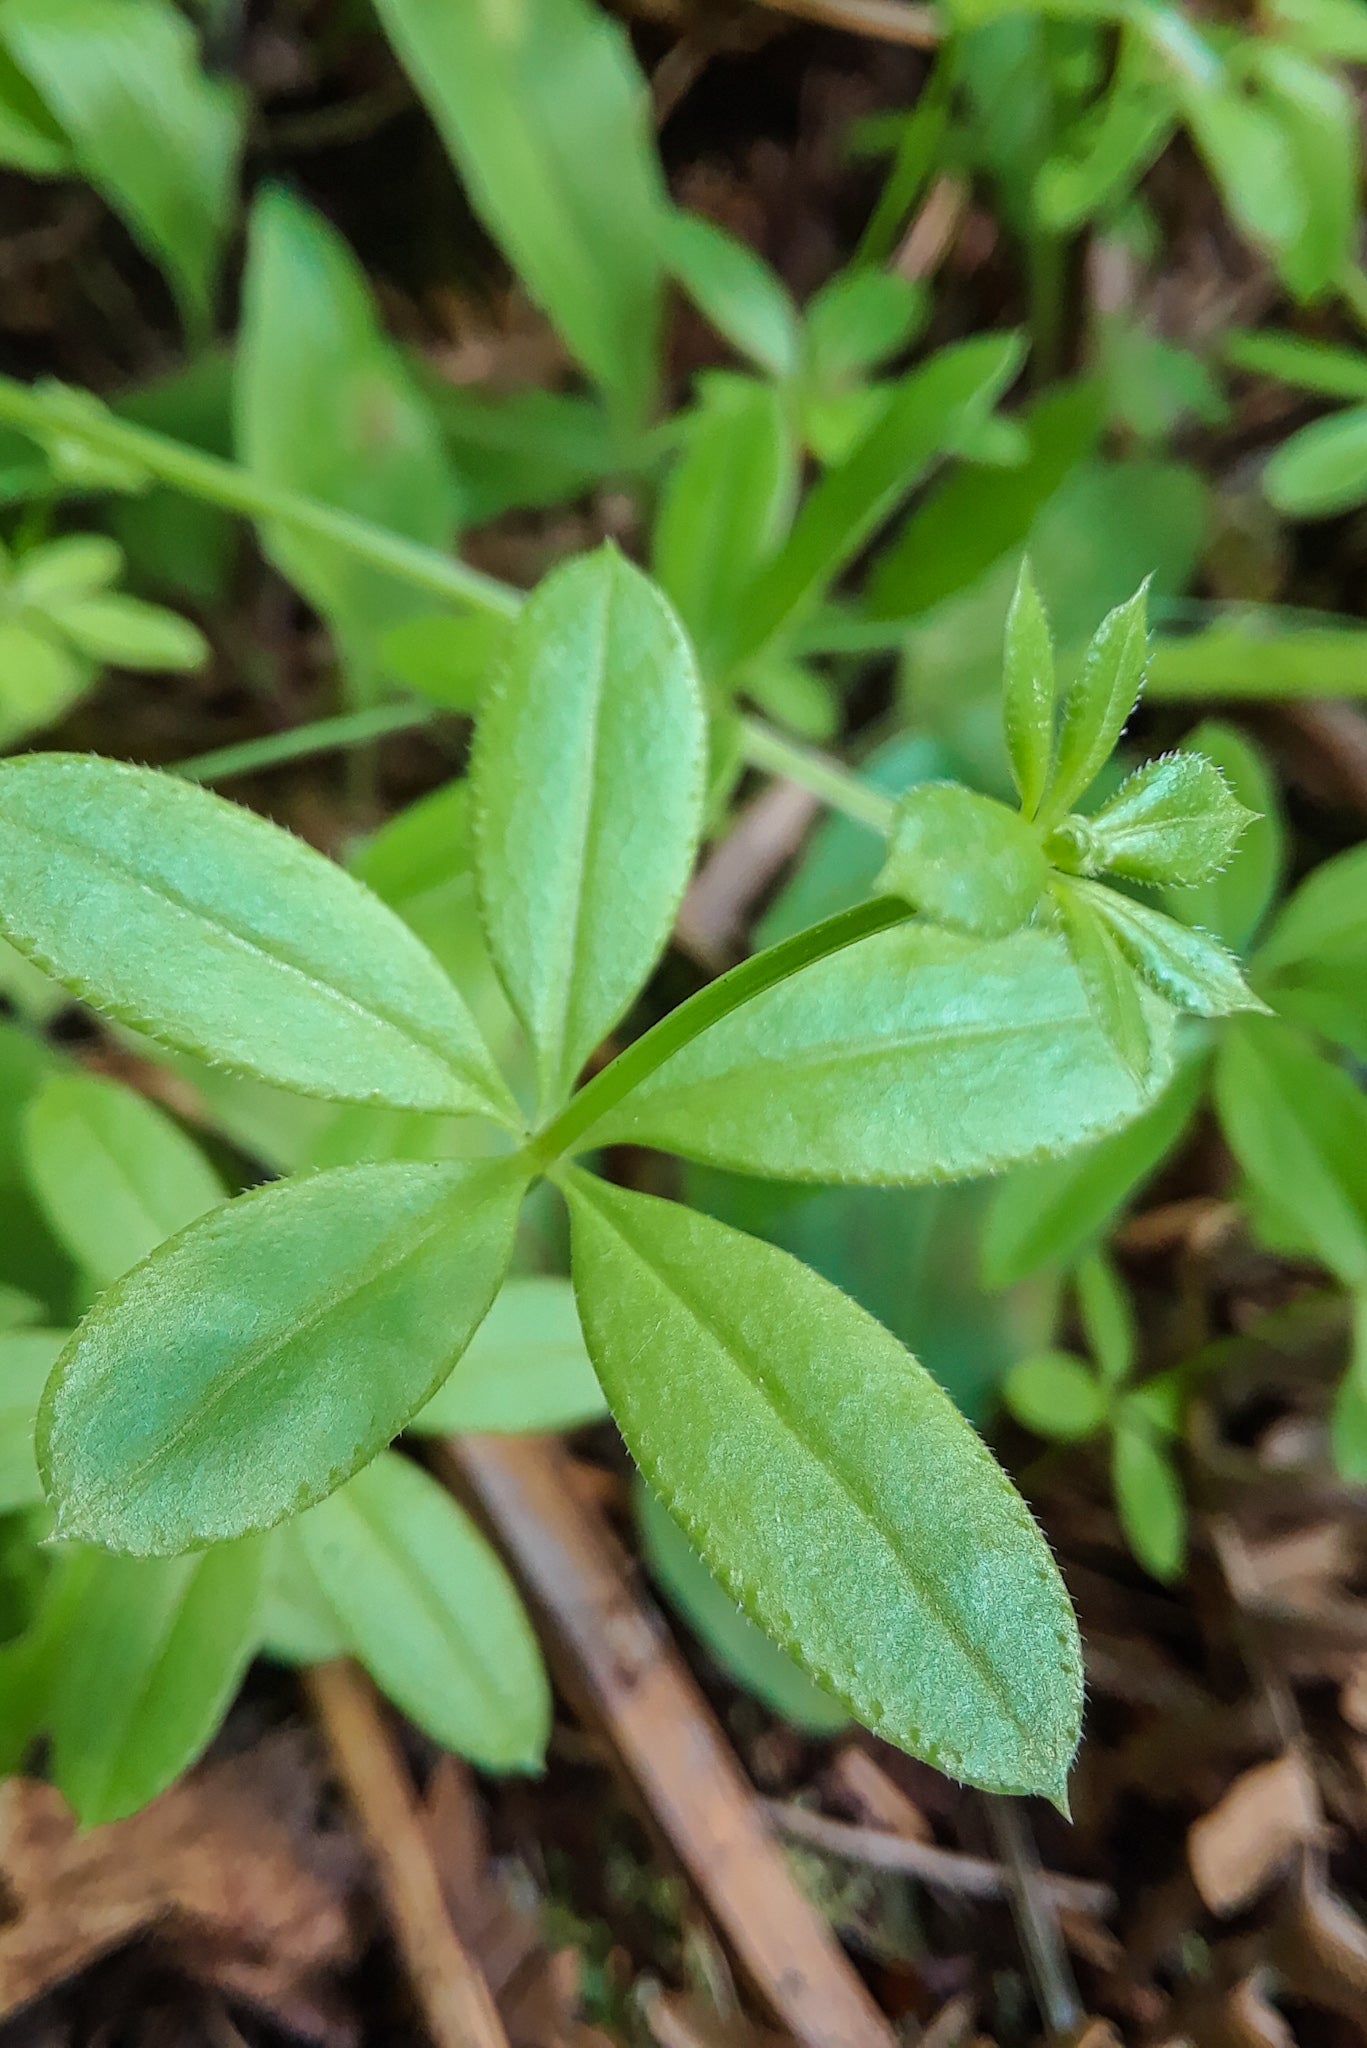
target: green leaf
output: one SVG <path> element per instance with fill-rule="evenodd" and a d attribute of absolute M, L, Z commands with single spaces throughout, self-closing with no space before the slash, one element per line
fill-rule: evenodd
<path fill-rule="evenodd" d="M 1112 873 L 1143 883 L 1189 885 L 1211 881 L 1228 863 L 1253 816 L 1230 789 L 1217 765 L 1197 753 L 1183 750 L 1146 763 L 1122 784 L 1116 795 L 1085 821 L 1086 873 Z"/>
<path fill-rule="evenodd" d="M 644 1557 L 654 1579 L 726 1673 L 790 1725 L 815 1737 L 829 1736 L 848 1726 L 849 1711 L 820 1687 L 748 1617 L 711 1573 L 668 1511 L 639 1478 L 635 1494 L 636 1521 Z"/>
<path fill-rule="evenodd" d="M 1352 63 L 1367 63 L 1367 24 L 1357 0 L 1270 0 L 1270 14 L 1286 38 L 1311 54 Z"/>
<path fill-rule="evenodd" d="M 437 418 L 401 355 L 381 329 L 365 272 L 344 241 L 322 218 L 282 190 L 266 189 L 253 208 L 233 396 L 237 444 L 243 461 L 262 480 L 342 509 L 445 552 L 451 544 L 460 505 Z M 363 668 L 377 660 L 376 641 L 386 630 L 423 609 L 426 601 L 392 577 L 359 564 L 348 551 L 284 525 L 267 526 L 264 539 L 270 556 L 334 627 L 350 662 Z"/>
<path fill-rule="evenodd" d="M 819 385 L 836 386 L 873 370 L 907 347 L 923 324 L 927 310 L 926 289 L 891 270 L 858 267 L 840 272 L 818 291 L 805 308 L 807 372 Z"/>
<path fill-rule="evenodd" d="M 76 170 L 71 148 L 60 126 L 39 93 L 4 48 L 0 46 L 0 162 L 34 177 L 70 176 Z"/>
<path fill-rule="evenodd" d="M 1083 894 L 1088 885 L 1056 877 L 1053 892 L 1066 943 L 1095 1024 L 1119 1060 L 1141 1088 L 1149 1082 L 1154 1058 L 1153 1026 L 1137 970 L 1111 925 L 1107 891 Z"/>
<path fill-rule="evenodd" d="M 784 396 L 772 386 L 750 379 L 714 373 L 701 380 L 699 408 L 685 418 L 681 453 L 661 495 L 653 540 L 653 571 L 692 637 L 705 673 L 719 675 L 740 625 L 739 606 L 743 592 L 786 535 L 798 493 L 797 455 Z"/>
<path fill-rule="evenodd" d="M 508 1280 L 449 1380 L 409 1426 L 416 1432 L 436 1434 L 467 1432 L 504 1434 L 563 1431 L 603 1417 L 608 1410 L 587 1352 L 570 1281 L 553 1276 L 519 1276 Z"/>
<path fill-rule="evenodd" d="M 404 1428 L 444 1380 L 490 1306 L 508 1264 L 524 1184 L 509 1163 L 439 1166 L 377 1163 L 275 1184 L 237 1199 L 174 1238 L 102 1296 L 60 1361 L 45 1398 L 38 1431 L 39 1463 L 63 1534 L 138 1554 L 165 1554 L 263 1529 L 330 1493 Z"/>
<path fill-rule="evenodd" d="M 1094 1251 L 1082 1260 L 1075 1275 L 1079 1312 L 1090 1349 L 1106 1384 L 1117 1386 L 1130 1377 L 1138 1358 L 1138 1334 L 1132 1301 L 1112 1264 L 1102 1251 Z"/>
<path fill-rule="evenodd" d="M 22 738 L 60 720 L 94 684 L 95 674 L 90 665 L 57 639 L 47 621 L 31 624 L 22 620 L 0 619 L 0 747 L 9 748 Z"/>
<path fill-rule="evenodd" d="M 944 350 L 896 386 L 878 419 L 844 462 L 827 473 L 807 497 L 786 545 L 757 579 L 748 600 L 744 635 L 736 650 L 738 658 L 752 658 L 766 648 L 828 587 L 967 424 L 983 419 L 1017 372 L 1022 347 L 1016 334 L 986 335 Z"/>
<path fill-rule="evenodd" d="M 886 862 L 875 884 L 879 892 L 900 896 L 934 923 L 989 939 L 1002 937 L 1026 924 L 1041 902 L 1049 873 L 1038 837 L 1017 811 L 956 783 L 925 783 L 907 792 L 896 809 Z"/>
<path fill-rule="evenodd" d="M 1122 1526 L 1134 1556 L 1154 1578 L 1168 1584 L 1181 1577 L 1186 1563 L 1187 1511 L 1181 1480 L 1168 1453 L 1138 1418 L 1130 1423 L 1122 1419 L 1115 1433 L 1112 1457 L 1112 1485 Z"/>
<path fill-rule="evenodd" d="M 1329 697 L 1358 698 L 1367 695 L 1367 633 L 1360 628 L 1323 629 L 1294 621 L 1289 626 L 1280 607 L 1247 608 L 1247 623 L 1212 625 L 1203 631 L 1159 640 L 1153 651 L 1147 693 L 1151 702 L 1191 699 L 1280 700 Z"/>
<path fill-rule="evenodd" d="M 153 260 L 162 266 L 176 291 L 187 324 L 199 333 L 209 329 L 221 252 L 232 224 L 245 109 L 239 89 L 200 71 L 195 33 L 176 9 L 160 0 L 5 0 L 0 27 L 5 46 L 63 125 L 80 171 L 103 193 Z"/>
<path fill-rule="evenodd" d="M 1256 982 L 1278 1011 L 1338 1041 L 1361 1058 L 1367 1058 L 1367 847 L 1355 847 L 1325 863 L 1308 877 L 1283 908 L 1253 963 Z"/>
<path fill-rule="evenodd" d="M 1237 228 L 1255 244 L 1280 258 L 1304 231 L 1308 211 L 1307 196 L 1295 152 L 1278 115 L 1218 72 L 1212 81 L 1178 73 L 1173 78 L 1182 94 L 1190 130 Z"/>
<path fill-rule="evenodd" d="M 1245 982 L 1239 963 L 1217 940 L 1130 897 L 1101 885 L 1080 881 L 1068 885 L 1074 898 L 1085 901 L 1107 927 L 1132 967 L 1162 996 L 1176 1007 L 1203 1016 L 1224 1016 L 1243 1011 L 1260 1011 L 1267 1007 Z"/>
<path fill-rule="evenodd" d="M 959 1778 L 996 1790 L 1064 1796 L 1081 1706 L 1081 1670 L 1074 1618 L 1048 1551 L 1018 1495 L 944 1393 L 888 1333 L 835 1289 L 785 1254 L 683 1208 L 575 1176 L 570 1186 L 575 1284 L 590 1350 L 627 1442 L 649 1483 L 735 1600 L 871 1729 Z"/>
<path fill-rule="evenodd" d="M 648 1144 L 735 1170 L 798 1180 L 906 1183 L 965 1178 L 1070 1149 L 1125 1124 L 1145 1107 L 1169 1072 L 1171 1012 L 1152 1004 L 1151 1025 L 1159 1050 L 1150 1087 L 1142 1090 L 1121 1066 L 1097 1026 L 1059 937 L 1033 928 L 987 944 L 930 927 L 905 925 L 869 937 L 753 999 L 668 1060 L 586 1136 L 585 1144 Z"/>
<path fill-rule="evenodd" d="M 267 1549 L 267 1565 L 259 1621 L 260 1640 L 264 1653 L 275 1661 L 303 1668 L 348 1655 L 350 1646 L 310 1563 L 300 1536 L 307 1518 L 301 1515 L 279 1524 L 263 1538 Z"/>
<path fill-rule="evenodd" d="M 1304 217 L 1298 230 L 1278 249 L 1278 269 L 1297 299 L 1314 301 L 1337 287 L 1356 254 L 1358 201 L 1363 176 L 1358 107 L 1346 81 L 1269 37 L 1254 40 L 1251 53 L 1263 103 L 1275 116 L 1294 163 L 1304 202 Z"/>
<path fill-rule="evenodd" d="M 1110 612 L 1096 632 L 1078 674 L 1063 701 L 1055 765 L 1043 801 L 1043 816 L 1054 823 L 1070 811 L 1091 786 L 1114 749 L 1137 702 L 1143 684 L 1147 647 L 1147 581 L 1131 599 Z"/>
<path fill-rule="evenodd" d="M 1183 922 L 1212 933 L 1239 955 L 1246 951 L 1279 889 L 1285 858 L 1285 832 L 1276 775 L 1265 754 L 1238 727 L 1208 719 L 1188 734 L 1183 748 L 1212 760 L 1250 817 L 1226 868 L 1204 883 L 1161 892 L 1162 908 Z"/>
<path fill-rule="evenodd" d="M 660 236 L 665 260 L 672 275 L 716 330 L 746 357 L 778 379 L 792 377 L 799 367 L 802 349 L 801 327 L 796 307 L 778 276 L 749 245 L 708 219 L 674 209 L 665 216 Z"/>
<path fill-rule="evenodd" d="M 506 252 L 531 296 L 545 310 L 585 369 L 612 395 L 629 422 L 644 419 L 654 390 L 660 315 L 664 190 L 651 127 L 649 97 L 622 27 L 590 0 L 539 0 L 535 10 L 487 1 L 453 8 L 446 0 L 376 0 L 379 20 L 442 133 L 479 215 Z"/>
<path fill-rule="evenodd" d="M 469 713 L 478 711 L 488 678 L 506 653 L 508 622 L 494 613 L 474 612 L 460 614 L 422 613 L 387 629 L 380 637 L 375 658 L 387 678 L 417 691 L 444 708 Z"/>
<path fill-rule="evenodd" d="M 25 1148 L 31 1184 L 56 1235 L 98 1285 L 110 1284 L 167 1238 L 225 1200 L 225 1189 L 200 1150 L 164 1112 L 142 1096 L 114 1082 L 86 1075 L 63 1075 L 55 1078 L 30 1102 L 25 1119 Z"/>
<path fill-rule="evenodd" d="M 1225 337 L 1222 346 L 1223 359 L 1234 368 L 1282 380 L 1300 388 L 1350 402 L 1367 402 L 1367 352 L 1326 344 L 1289 333 L 1263 330 L 1237 331 Z"/>
<path fill-rule="evenodd" d="M 1354 1297 L 1352 1349 L 1347 1370 L 1337 1391 L 1331 1419 L 1331 1440 L 1336 1470 L 1349 1482 L 1360 1485 L 1367 1481 L 1367 1298 L 1360 1292 Z"/>
<path fill-rule="evenodd" d="M 439 1484 L 407 1459 L 385 1453 L 297 1525 L 300 1545 L 352 1650 L 391 1699 L 435 1740 L 485 1769 L 502 1772 L 540 1770 L 549 1733 L 551 1699 L 534 1633 L 507 1572 L 485 1540 Z"/>
<path fill-rule="evenodd" d="M 41 610 L 65 599 L 90 596 L 116 582 L 125 564 L 122 549 L 104 534 L 85 533 L 68 535 L 39 545 L 18 557 L 14 565 L 13 592 L 21 603 Z"/>
<path fill-rule="evenodd" d="M 957 469 L 939 481 L 877 562 L 871 580 L 869 602 L 875 616 L 888 619 L 917 616 L 978 582 L 993 565 L 1026 542 L 1045 507 L 1092 453 L 1103 423 L 1102 391 L 1094 379 L 1053 387 L 1021 415 L 1030 447 L 1025 463 L 1004 475 L 975 468 Z"/>
<path fill-rule="evenodd" d="M 49 617 L 65 639 L 83 656 L 102 664 L 150 672 L 176 672 L 200 669 L 209 660 L 210 648 L 202 633 L 188 620 L 170 610 L 118 592 L 49 602 Z"/>
<path fill-rule="evenodd" d="M 16 947 L 80 997 L 167 1044 L 307 1094 L 425 1109 L 507 1115 L 508 1098 L 464 1004 L 431 957 L 400 921 L 336 866 L 258 816 L 166 775 L 86 756 L 51 754 L 0 763 L 0 928 Z"/>
<path fill-rule="evenodd" d="M 1004 651 L 1003 718 L 1008 753 L 1024 816 L 1033 819 L 1049 781 L 1055 742 L 1055 676 L 1053 646 L 1048 621 L 1027 561 L 1023 562 L 1007 620 Z"/>
<path fill-rule="evenodd" d="M 12 1330 L 0 1335 L 0 1516 L 41 1502 L 43 1495 L 34 1449 L 34 1427 L 41 1395 L 50 1372 L 67 1341 L 66 1333 L 48 1330 Z"/>
<path fill-rule="evenodd" d="M 1295 1215 L 1297 1242 L 1311 1244 L 1319 1258 L 1351 1288 L 1367 1287 L 1367 1101 L 1354 1081 L 1287 1026 L 1269 1019 L 1243 1022 L 1223 1038 L 1216 1072 L 1216 1100 L 1223 1132 L 1244 1173 L 1272 1212 Z"/>
<path fill-rule="evenodd" d="M 1061 1441 L 1081 1441 L 1095 1434 L 1107 1416 L 1107 1394 L 1092 1370 L 1080 1359 L 1063 1351 L 1048 1351 L 1022 1361 L 1008 1372 L 1001 1391 L 1006 1404 L 1017 1420 L 1041 1437 Z"/>
<path fill-rule="evenodd" d="M 49 1701 L 55 1781 L 85 1827 L 101 1826 L 133 1814 L 167 1788 L 205 1749 L 233 1698 L 255 1647 L 265 1548 L 257 1538 L 186 1557 L 145 1559 L 96 1555 L 85 1566 L 82 1594 L 66 1634 Z"/>
<path fill-rule="evenodd" d="M 984 1230 L 982 1248 L 984 1283 L 995 1290 L 1014 1286 L 1045 1267 L 1063 1268 L 1085 1247 L 1101 1238 L 1122 1208 L 1180 1142 L 1204 1094 L 1206 1061 L 1200 1057 L 1185 1061 L 1153 1106 L 1126 1128 L 1064 1158 L 1021 1168 L 1008 1175 L 994 1191 Z"/>
<path fill-rule="evenodd" d="M 536 1049 L 543 1108 L 564 1099 L 586 1059 L 629 1008 L 667 939 L 689 878 L 701 828 L 706 756 L 705 714 L 690 649 L 668 605 L 648 580 L 609 547 L 561 567 L 543 583 L 518 618 L 507 661 L 492 687 L 480 721 L 472 766 L 480 900 L 488 941 L 506 990 Z"/>
<path fill-rule="evenodd" d="M 1291 519 L 1318 519 L 1351 509 L 1367 500 L 1367 406 L 1356 406 L 1310 424 L 1281 443 L 1268 463 L 1263 478 L 1267 495 L 1276 508 Z"/>

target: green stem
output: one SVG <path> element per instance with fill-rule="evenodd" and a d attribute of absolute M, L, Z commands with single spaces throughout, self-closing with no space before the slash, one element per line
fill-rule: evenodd
<path fill-rule="evenodd" d="M 593 1127 L 678 1051 L 725 1017 L 818 960 L 838 952 L 875 933 L 908 921 L 917 914 L 903 901 L 888 897 L 870 899 L 750 958 L 696 993 L 623 1051 L 580 1090 L 554 1120 L 531 1143 L 525 1157 L 535 1171 L 543 1172 L 592 1134 Z"/>
<path fill-rule="evenodd" d="M 356 557 L 438 597 L 511 618 L 520 609 L 521 593 L 449 556 L 342 511 L 276 486 L 238 465 L 121 420 L 85 394 L 57 385 L 31 387 L 0 377 L 0 420 L 44 442 L 73 438 L 92 451 L 125 463 L 188 495 L 255 520 L 281 524 L 342 547 Z"/>
<path fill-rule="evenodd" d="M 741 718 L 743 753 L 752 767 L 796 783 L 854 821 L 884 838 L 889 834 L 896 808 L 894 800 L 831 758 L 792 741 L 754 717 Z"/>
<path fill-rule="evenodd" d="M 440 599 L 510 619 L 521 609 L 524 593 L 437 550 L 399 536 L 362 518 L 279 487 L 236 464 L 119 419 L 89 395 L 58 384 L 31 386 L 0 376 L 0 423 L 29 434 L 40 443 L 70 440 L 186 494 L 255 521 L 280 524 L 342 548 L 358 559 Z M 893 805 L 833 760 L 797 745 L 753 717 L 742 720 L 744 752 L 753 767 L 791 779 L 855 820 L 886 835 Z"/>
<path fill-rule="evenodd" d="M 442 708 L 433 704 L 390 703 L 332 717 L 209 752 L 175 765 L 171 772 L 196 783 L 214 783 L 331 751 L 359 746 L 389 734 L 421 727 L 442 716 Z"/>

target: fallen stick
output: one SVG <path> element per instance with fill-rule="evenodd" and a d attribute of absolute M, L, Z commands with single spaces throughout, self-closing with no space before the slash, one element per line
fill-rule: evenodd
<path fill-rule="evenodd" d="M 996 1899 L 1009 1897 L 1015 1885 L 1011 1874 L 999 1862 L 871 1828 L 849 1824 L 785 1801 L 765 1801 L 763 1807 L 776 1828 L 788 1838 L 867 1867 L 904 1874 L 935 1887 L 964 1896 Z M 1106 1884 L 1041 1870 L 1040 1883 L 1056 1907 L 1103 1916 L 1115 1910 L 1115 1895 Z"/>
<path fill-rule="evenodd" d="M 607 1732 L 614 1750 L 760 1994 L 805 2048 L 893 2048 L 893 2031 L 794 1877 L 711 1710 L 662 1625 L 638 1597 L 631 1561 L 606 1523 L 573 1488 L 565 1455 L 550 1439 L 466 1437 L 432 1447 L 440 1470 L 481 1509 L 547 1625 L 551 1658 L 566 1694 Z"/>
<path fill-rule="evenodd" d="M 306 1670 L 302 1680 L 332 1751 L 341 1778 L 365 1832 L 395 1936 L 435 2048 L 508 2048 L 507 2036 L 483 1975 L 463 1946 L 449 1918 L 407 1770 L 373 1684 L 354 1662 L 340 1660 Z"/>

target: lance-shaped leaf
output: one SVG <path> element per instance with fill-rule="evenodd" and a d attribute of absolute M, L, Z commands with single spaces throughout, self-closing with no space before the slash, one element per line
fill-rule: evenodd
<path fill-rule="evenodd" d="M 691 652 L 669 605 L 649 581 L 609 547 L 555 571 L 524 608 L 480 719 L 472 769 L 480 898 L 489 944 L 505 987 L 536 1048 L 543 1106 L 564 1098 L 582 1065 L 636 996 L 668 937 L 692 867 L 701 827 L 706 755 L 705 712 Z"/>
<path fill-rule="evenodd" d="M 389 1697 L 439 1743 L 492 1771 L 532 1771 L 541 1767 L 550 1723 L 550 1696 L 537 1642 L 519 1597 L 503 1565 L 478 1530 L 437 1482 L 404 1457 L 386 1453 L 297 1524 L 297 1539 L 344 1638 Z"/>
<path fill-rule="evenodd" d="M 870 1728 L 960 1778 L 999 1791 L 1039 1791 L 1061 1801 L 1078 1731 L 1082 1677 L 1075 1624 L 1057 1570 L 1022 1500 L 947 1396 L 892 1336 L 840 1292 L 785 1253 L 680 1207 L 575 1176 L 570 1184 L 575 1282 L 589 1347 L 629 1446 L 651 1485 L 733 1597 Z"/>
<path fill-rule="evenodd" d="M 634 423 L 647 412 L 655 380 L 662 275 L 661 234 L 665 202 L 646 89 L 623 28 L 590 0 L 538 0 L 538 5 L 451 5 L 448 0 L 377 0 L 380 22 L 425 101 L 460 171 L 476 209 L 578 359 Z"/>
<path fill-rule="evenodd" d="M 219 257 L 232 222 L 238 157 L 244 129 L 245 97 L 236 86 L 205 75 L 199 64 L 194 31 L 177 9 L 151 0 L 7 0 L 0 27 L 8 52 L 64 127 L 79 169 L 120 214 L 131 232 L 168 275 L 190 326 L 203 333 L 210 324 Z"/>
<path fill-rule="evenodd" d="M 224 1200 L 226 1191 L 203 1153 L 162 1110 L 132 1090 L 92 1075 L 56 1076 L 30 1104 L 25 1118 L 24 1139 L 31 1182 L 55 1233 L 94 1281 L 107 1286 L 169 1237 Z"/>
<path fill-rule="evenodd" d="M 1171 1012 L 1145 995 L 1156 1047 L 1153 1075 L 1142 1088 L 1122 1066 L 1090 1012 L 1083 988 L 1058 936 L 1034 927 L 987 944 L 935 928 L 908 924 L 872 936 L 800 972 L 737 1010 L 676 1054 L 592 1128 L 584 1143 L 625 1142 L 652 1145 L 734 1169 L 792 1179 L 895 1184 L 965 1178 L 1069 1150 L 1128 1122 L 1142 1111 L 1170 1069 Z"/>
<path fill-rule="evenodd" d="M 1274 1217 L 1285 1213 L 1292 1221 L 1295 1244 L 1308 1247 L 1353 1290 L 1367 1288 L 1367 1098 L 1352 1078 L 1318 1053 L 1308 1039 L 1274 1019 L 1242 1021 L 1222 1042 L 1216 1074 L 1216 1099 L 1223 1133 L 1263 1205 Z"/>
<path fill-rule="evenodd" d="M 788 291 L 771 267 L 746 243 L 702 216 L 676 210 L 667 213 L 660 228 L 665 264 L 708 321 L 736 348 L 777 379 L 792 377 L 800 367 L 803 337 L 801 319 Z"/>
<path fill-rule="evenodd" d="M 1085 821 L 1086 873 L 1113 873 L 1142 883 L 1190 885 L 1209 881 L 1227 864 L 1253 815 L 1235 796 L 1215 763 L 1194 752 L 1177 752 L 1149 762 L 1128 778 L 1110 801 Z"/>
<path fill-rule="evenodd" d="M 1012 771 L 1026 818 L 1035 816 L 1051 771 L 1055 739 L 1055 672 L 1053 646 L 1048 620 L 1027 560 L 1023 564 L 1007 618 L 1004 648 L 1003 721 Z"/>
<path fill-rule="evenodd" d="M 81 1561 L 81 1591 L 53 1668 L 47 1714 L 54 1740 L 54 1778 L 85 1827 L 116 1821 L 149 1803 L 195 1761 L 219 1727 L 255 1648 L 265 1555 L 263 1539 L 251 1538 L 183 1558 L 132 1558 L 93 1553 Z"/>
<path fill-rule="evenodd" d="M 1074 901 L 1085 900 L 1105 923 L 1133 967 L 1160 994 L 1178 1008 L 1203 1016 L 1219 1016 L 1267 1008 L 1246 984 L 1240 965 L 1218 940 L 1145 904 L 1100 885 L 1078 880 L 1068 886 Z"/>
<path fill-rule="evenodd" d="M 508 1162 L 467 1165 L 370 1164 L 272 1185 L 226 1205 L 170 1241 L 104 1295 L 62 1356 L 44 1400 L 38 1431 L 39 1462 L 63 1534 L 139 1554 L 176 1552 L 264 1528 L 329 1494 L 395 1436 L 436 1391 L 488 1310 L 509 1260 L 524 1181 Z"/>
<path fill-rule="evenodd" d="M 1052 822 L 1066 815 L 1089 788 L 1116 745 L 1135 706 L 1142 688 L 1147 652 L 1147 582 L 1131 599 L 1114 609 L 1101 623 L 1084 657 L 1079 673 L 1064 697 L 1054 766 L 1042 803 L 1042 814 Z"/>
<path fill-rule="evenodd" d="M 421 1109 L 508 1115 L 510 1101 L 462 999 L 409 928 L 342 870 L 263 818 L 170 776 L 89 756 L 50 754 L 0 763 L 0 929 L 18 949 L 82 999 L 174 1048 L 310 1095 Z"/>
<path fill-rule="evenodd" d="M 1140 1086 L 1147 1084 L 1155 1057 L 1152 1012 L 1145 999 L 1144 983 L 1119 941 L 1101 903 L 1083 893 L 1084 885 L 1057 876 L 1052 889 L 1066 943 L 1093 1018 L 1115 1053 Z M 1098 889 L 1094 895 L 1101 898 L 1109 893 Z"/>

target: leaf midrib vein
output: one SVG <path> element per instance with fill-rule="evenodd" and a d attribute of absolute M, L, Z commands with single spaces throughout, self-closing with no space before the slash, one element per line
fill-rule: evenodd
<path fill-rule="evenodd" d="M 619 1220 L 595 1202 L 594 1209 L 647 1269 L 656 1275 L 667 1292 L 715 1344 L 799 1448 L 836 1482 L 858 1514 L 863 1517 L 910 1580 L 934 1618 L 1003 1709 L 1010 1722 L 1028 1740 L 1030 1732 L 1011 1701 L 998 1674 L 952 1610 L 947 1608 L 936 1590 L 927 1588 L 902 1549 L 895 1530 L 887 1523 L 878 1504 L 810 1442 L 802 1424 L 746 1366 L 721 1327 L 682 1292 L 671 1274 L 637 1245 Z"/>
<path fill-rule="evenodd" d="M 109 851 L 31 820 L 7 820 L 9 828 L 78 855 L 98 871 L 104 869 L 135 889 L 205 925 L 233 945 L 280 972 L 297 977 L 311 990 L 349 1012 L 379 1023 L 438 1059 L 444 1069 L 469 1082 L 471 1076 L 455 1067 L 450 1051 L 428 1037 L 423 1027 L 400 1014 L 391 1014 L 383 1005 L 359 998 L 290 957 L 287 952 L 274 950 L 193 901 L 167 881 L 150 882 Z M 463 1001 L 452 983 L 449 991 L 457 1006 Z"/>

